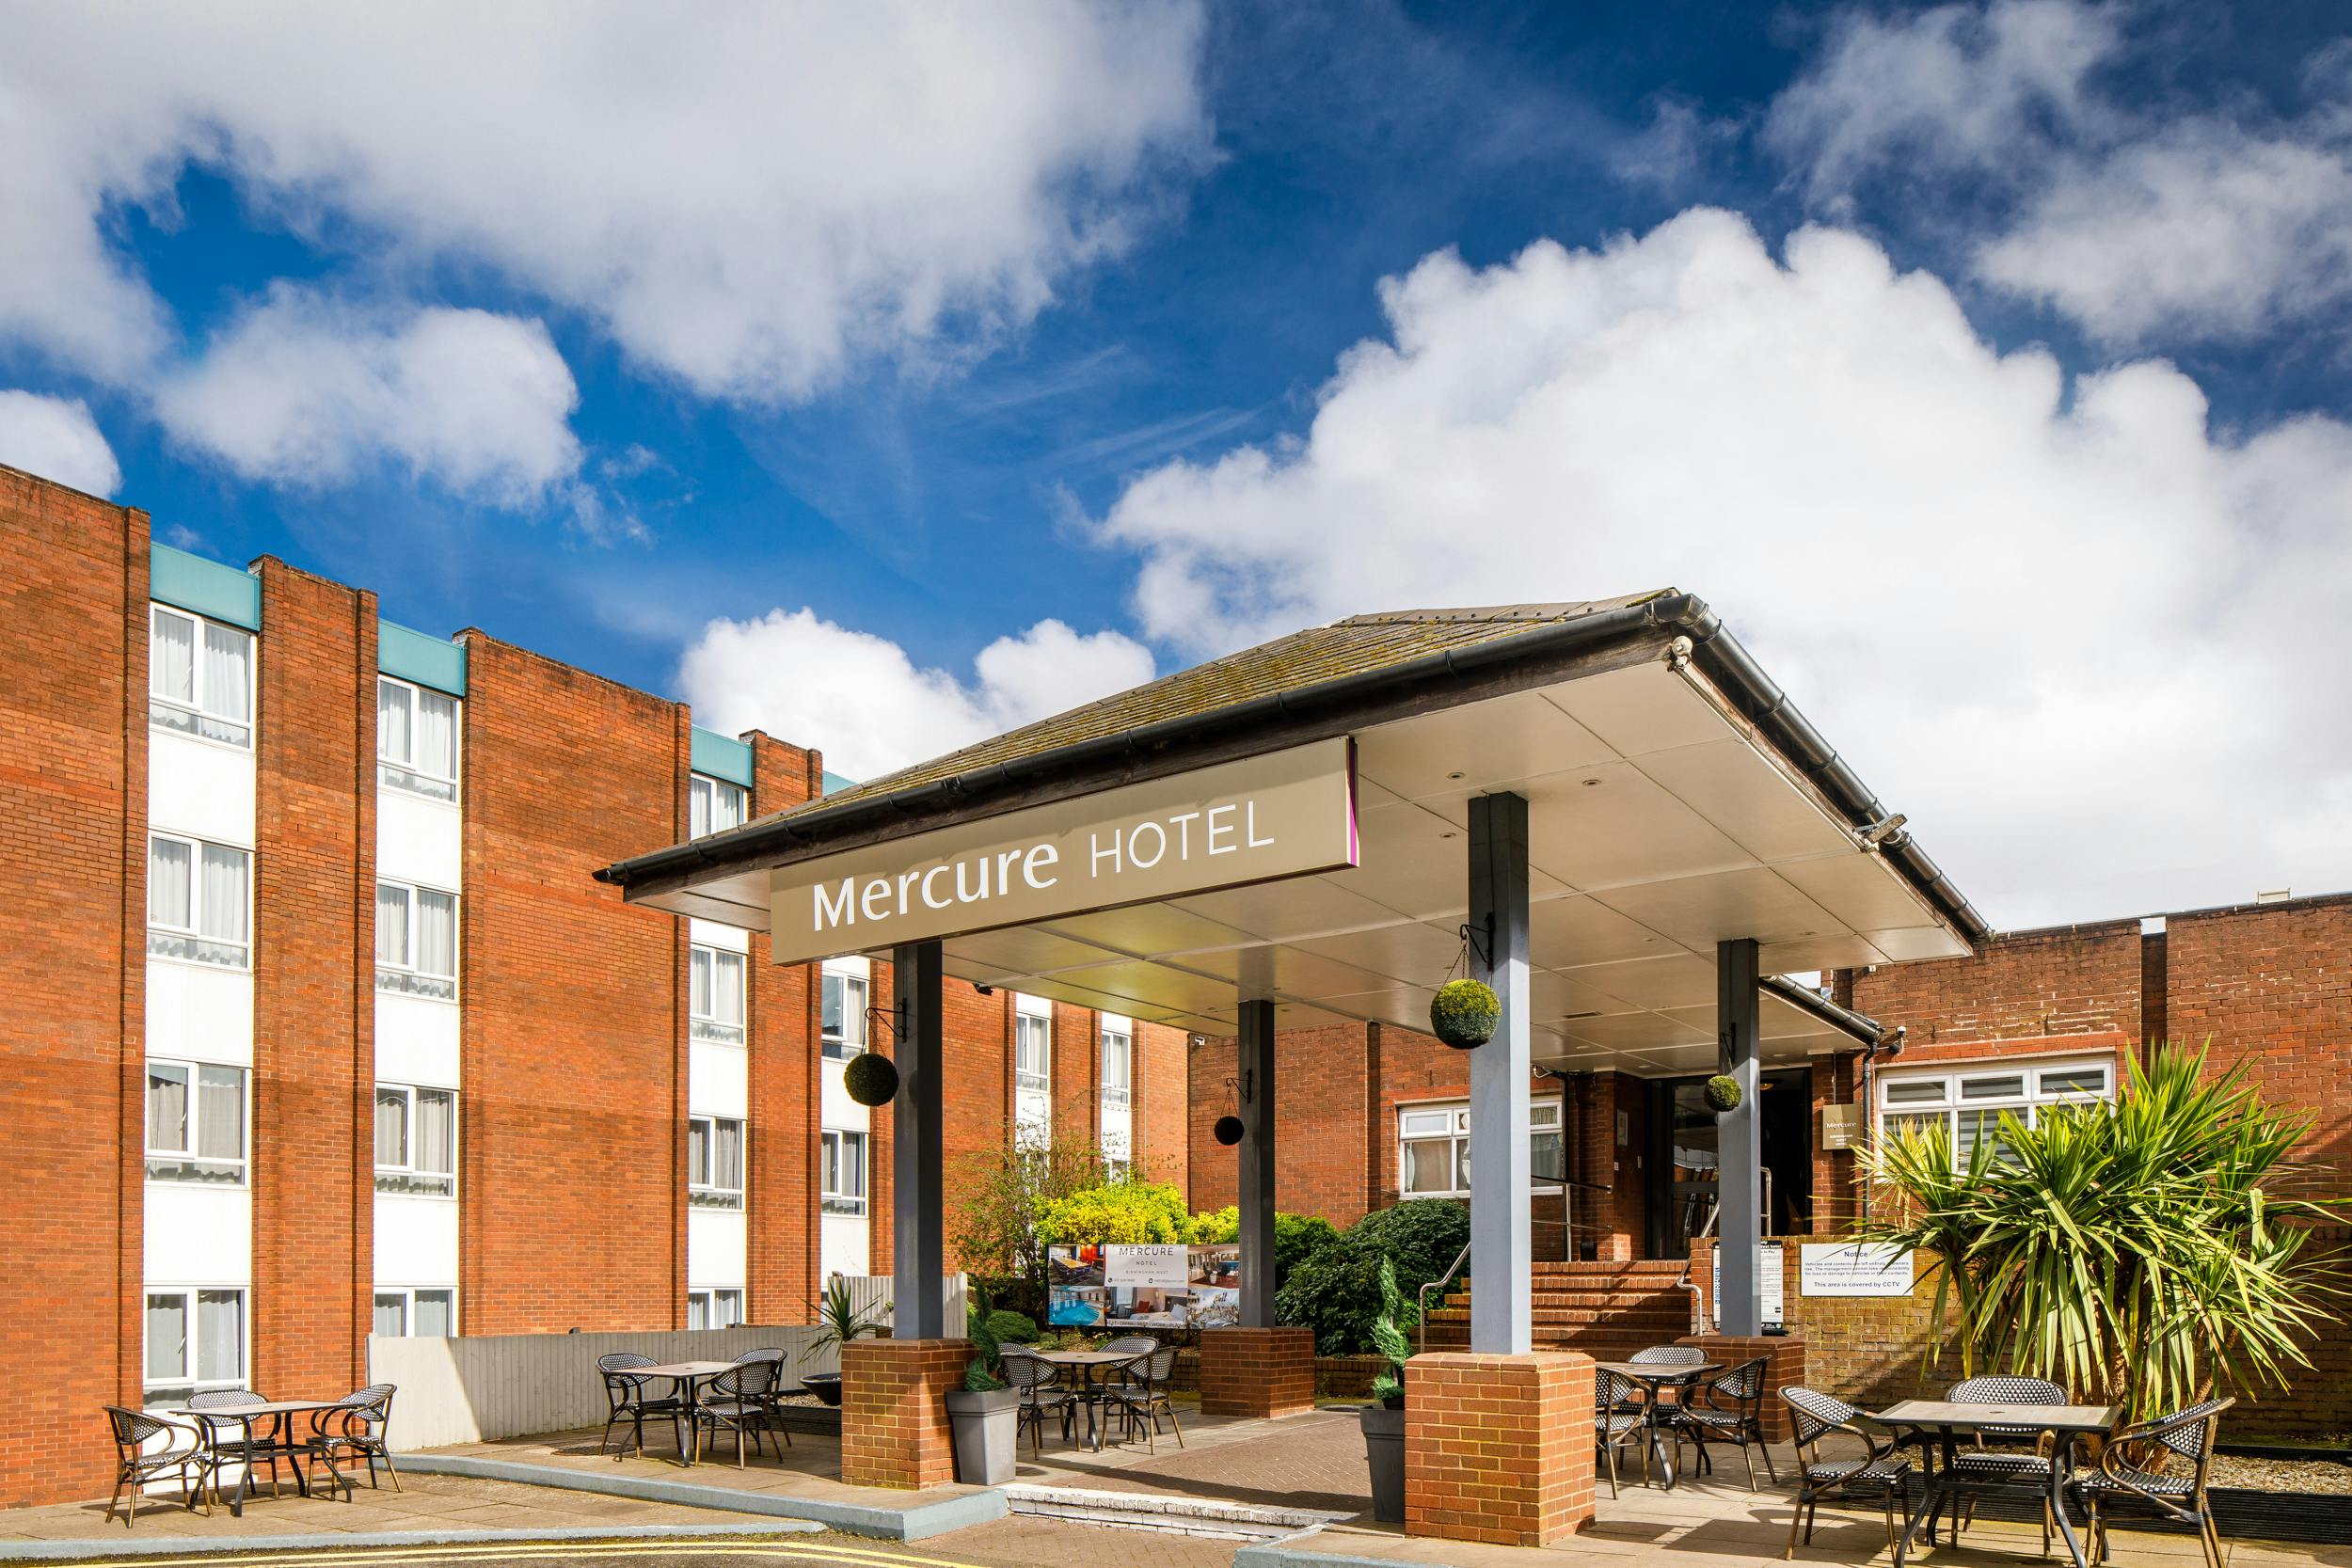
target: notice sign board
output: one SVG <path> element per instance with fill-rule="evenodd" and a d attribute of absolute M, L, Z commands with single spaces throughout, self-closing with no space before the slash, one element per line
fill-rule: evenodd
<path fill-rule="evenodd" d="M 1359 860 L 1352 740 L 1343 736 L 997 816 L 777 868 L 771 873 L 772 961 L 798 962 L 1355 865 Z"/>
<path fill-rule="evenodd" d="M 1800 1295 L 1807 1297 L 1900 1297 L 1912 1294 L 1915 1282 L 1914 1255 L 1889 1245 L 1867 1243 L 1804 1243 L 1800 1248 Z"/>
<path fill-rule="evenodd" d="M 1785 1327 L 1784 1247 L 1778 1241 L 1767 1241 L 1760 1243 L 1758 1261 L 1761 1327 L 1772 1328 Z M 1720 1303 L 1722 1296 L 1722 1248 L 1710 1249 L 1713 1270 L 1709 1303 Z M 1720 1324 L 1720 1308 L 1715 1314 Z"/>
<path fill-rule="evenodd" d="M 1104 1246 L 1104 1284 L 1111 1288 L 1153 1289 L 1182 1291 L 1190 1284 L 1189 1248 L 1182 1244 L 1109 1244 Z"/>

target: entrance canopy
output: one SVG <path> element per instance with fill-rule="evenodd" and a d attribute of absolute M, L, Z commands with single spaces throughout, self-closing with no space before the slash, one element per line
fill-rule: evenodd
<path fill-rule="evenodd" d="M 1615 601 L 1359 615 L 1218 659 L 741 827 L 621 863 L 598 874 L 637 903 L 759 929 L 814 899 L 822 937 L 774 928 L 779 960 L 861 951 L 887 958 L 898 938 L 857 920 L 850 896 L 882 879 L 885 915 L 932 892 L 952 910 L 930 916 L 947 974 L 1213 1035 L 1233 1035 L 1243 1003 L 1270 999 L 1279 1029 L 1364 1020 L 1425 1030 L 1433 990 L 1464 969 L 1466 840 L 1473 798 L 1507 791 L 1526 800 L 1532 1054 L 1535 1066 L 1671 1074 L 1716 1070 L 1718 942 L 1755 938 L 1766 975 L 1963 955 L 1986 930 L 1983 921 L 1699 599 L 1668 590 Z M 1355 844 L 1317 848 L 1276 878 L 1228 884 L 1211 868 L 1119 904 L 1024 911 L 1019 844 L 1094 825 L 1104 807 L 1138 800 L 1203 806 L 1278 755 L 1336 769 L 1337 813 L 1353 808 Z M 1769 1065 L 1851 1044 L 1852 1022 L 1788 986 L 1763 993 L 1760 1056 Z M 954 870 L 977 857 L 984 898 L 951 899 Z M 1321 810 L 1309 779 L 1299 810 Z"/>

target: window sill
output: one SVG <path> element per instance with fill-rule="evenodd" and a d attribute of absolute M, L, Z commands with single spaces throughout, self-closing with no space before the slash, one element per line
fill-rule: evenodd
<path fill-rule="evenodd" d="M 421 974 L 414 972 L 378 967 L 375 972 L 375 989 L 378 993 L 404 996 L 418 1000 L 443 1003 L 453 1006 L 459 1002 L 455 978 Z"/>
<path fill-rule="evenodd" d="M 254 754 L 251 725 L 203 714 L 199 711 L 159 703 L 151 699 L 150 728 L 212 748 L 249 758 Z M 244 731 L 246 738 L 240 740 L 206 733 L 203 726 L 208 723 Z M 189 721 L 176 722 L 165 714 L 179 716 Z"/>
<path fill-rule="evenodd" d="M 820 1210 L 822 1214 L 842 1217 L 865 1217 L 867 1212 L 867 1205 L 865 1199 L 826 1196 L 820 1199 Z"/>
<path fill-rule="evenodd" d="M 698 1043 L 743 1047 L 746 1043 L 746 1030 L 743 1025 L 723 1023 L 698 1019 L 690 1021 L 690 1038 Z"/>
<path fill-rule="evenodd" d="M 453 780 L 440 780 L 415 772 L 402 765 L 378 759 L 378 786 L 429 803 L 455 808 L 459 805 L 458 786 Z"/>
<path fill-rule="evenodd" d="M 235 1165 L 215 1164 L 167 1154 L 151 1154 L 146 1158 L 146 1180 L 151 1184 L 213 1189 L 243 1190 L 246 1183 L 246 1170 L 241 1163 Z"/>
<path fill-rule="evenodd" d="M 374 1189 L 378 1196 L 426 1199 L 440 1202 L 455 1202 L 454 1177 L 426 1177 L 379 1172 L 374 1178 Z"/>
<path fill-rule="evenodd" d="M 715 1190 L 689 1190 L 688 1200 L 690 1207 L 705 1208 L 727 1212 L 740 1212 L 744 1207 L 743 1194 L 737 1192 L 723 1192 Z"/>
<path fill-rule="evenodd" d="M 251 975 L 252 970 L 249 953 L 233 962 L 169 951 L 169 947 L 183 941 L 200 942 L 203 939 L 183 938 L 177 933 L 161 934 L 150 931 L 146 957 L 151 962 L 163 962 L 206 973 Z"/>

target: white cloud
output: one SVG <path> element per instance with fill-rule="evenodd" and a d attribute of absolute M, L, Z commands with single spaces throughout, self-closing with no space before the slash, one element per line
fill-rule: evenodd
<path fill-rule="evenodd" d="M 45 396 L 20 390 L 0 390 L 0 462 L 97 496 L 112 496 L 121 483 L 121 473 L 114 452 L 83 401 Z"/>
<path fill-rule="evenodd" d="M 971 682 L 942 669 L 918 667 L 896 642 L 827 621 L 807 608 L 790 612 L 778 609 L 754 620 L 714 619 L 688 649 L 681 664 L 679 683 L 700 723 L 731 734 L 755 727 L 785 740 L 820 748 L 828 769 L 860 780 L 872 778 L 1152 678 L 1151 652 L 1115 630 L 1081 635 L 1059 620 L 1042 620 L 1018 636 L 1002 637 L 979 652 Z"/>
<path fill-rule="evenodd" d="M 0 65 L 1 329 L 98 374 L 131 375 L 167 338 L 156 302 L 109 241 L 112 204 L 168 205 L 171 184 L 191 162 L 225 171 L 262 215 L 400 277 L 450 264 L 485 269 L 603 324 L 633 359 L 707 395 L 760 401 L 805 396 L 862 354 L 930 354 L 1029 318 L 1070 269 L 1120 244 L 1156 168 L 1202 156 L 1207 135 L 1193 81 L 1201 19 L 1184 0 L 1101 8 L 1059 0 L 956 8 L 905 0 L 850 6 L 707 5 L 680 15 L 620 3 L 478 6 L 443 0 L 376 9 L 237 0 L 138 15 L 103 7 L 41 6 L 12 11 Z"/>
<path fill-rule="evenodd" d="M 1410 606 L 1580 599 L 1673 584 L 1707 596 L 1995 921 L 2014 925 L 2242 898 L 2262 885 L 2352 885 L 2352 729 L 2335 721 L 2352 669 L 2328 632 L 2352 589 L 2352 428 L 2312 417 L 2238 437 L 2209 430 L 2201 388 L 2169 365 L 2147 361 L 2073 380 L 2044 353 L 1996 353 L 1934 277 L 1897 274 L 1875 245 L 1837 230 L 1802 230 L 1778 262 L 1739 217 L 1704 209 L 1595 253 L 1543 244 L 1486 271 L 1437 255 L 1383 290 L 1392 336 L 1344 354 L 1302 441 L 1164 467 L 1132 483 L 1101 524 L 1105 538 L 1140 554 L 1136 608 L 1146 633 L 1203 654 L 1349 612 Z"/>
<path fill-rule="evenodd" d="M 541 324 L 477 310 L 437 308 L 390 313 L 361 309 L 282 286 L 227 326 L 191 367 L 156 390 L 157 414 L 178 441 L 215 455 L 243 477 L 299 487 L 337 483 L 368 466 L 388 462 L 473 499 L 515 506 L 532 501 L 578 470 L 581 451 L 567 423 L 579 397 L 572 376 Z"/>

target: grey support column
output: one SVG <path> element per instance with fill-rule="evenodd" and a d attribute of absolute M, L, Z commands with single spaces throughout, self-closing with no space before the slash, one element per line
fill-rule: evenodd
<path fill-rule="evenodd" d="M 1722 1334 L 1752 1338 L 1762 1331 L 1761 1163 L 1758 1064 L 1759 1039 L 1758 943 L 1752 938 L 1718 942 L 1719 1071 L 1739 1081 L 1741 1101 L 1735 1110 L 1718 1117 L 1720 1284 L 1717 1318 Z"/>
<path fill-rule="evenodd" d="M 938 941 L 900 944 L 893 955 L 897 1024 L 894 1059 L 901 1083 L 893 1109 L 894 1337 L 898 1339 L 931 1339 L 951 1337 L 946 1322 L 943 1237 L 943 1158 L 942 952 Z M 957 1323 L 951 1333 L 960 1338 L 964 1325 Z"/>
<path fill-rule="evenodd" d="M 1241 1279 L 1238 1326 L 1274 1327 L 1275 1205 L 1275 1057 L 1274 1005 L 1270 1000 L 1246 1001 L 1240 1006 L 1238 1069 L 1245 1133 L 1239 1147 L 1238 1174 L 1239 1252 Z"/>
<path fill-rule="evenodd" d="M 1531 1148 L 1531 1003 L 1528 955 L 1528 807 L 1524 797 L 1502 792 L 1470 801 L 1469 874 L 1470 974 L 1490 985 L 1502 1002 L 1501 1018 L 1493 1038 L 1470 1053 L 1471 1162 L 1471 1352 L 1491 1354 L 1524 1354 L 1532 1348 Z"/>

